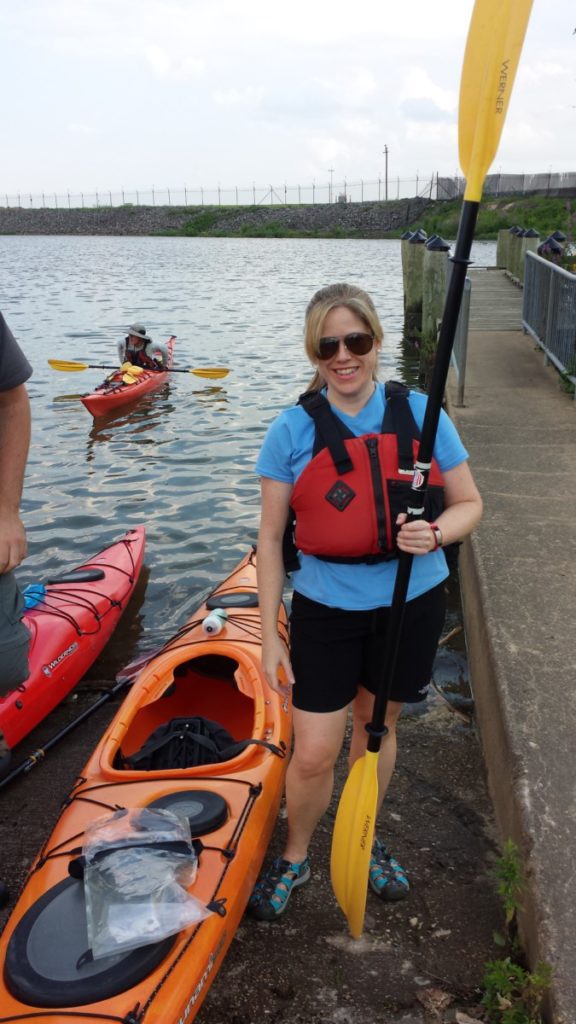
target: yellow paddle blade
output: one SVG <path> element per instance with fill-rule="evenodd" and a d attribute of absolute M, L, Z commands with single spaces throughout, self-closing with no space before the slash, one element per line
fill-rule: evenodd
<path fill-rule="evenodd" d="M 461 167 L 467 180 L 465 200 L 480 202 L 484 179 L 497 151 L 506 115 L 532 5 L 532 0 L 476 0 L 469 30 L 462 72 L 459 105 L 459 154 Z"/>
<path fill-rule="evenodd" d="M 219 379 L 227 376 L 230 371 L 228 368 L 223 368 L 214 367 L 210 368 L 202 368 L 192 369 L 187 371 L 197 376 L 210 379 Z"/>
<path fill-rule="evenodd" d="M 144 369 L 142 367 L 135 365 L 128 361 L 119 368 L 120 372 L 128 374 L 133 377 L 137 377 L 144 373 Z"/>
<path fill-rule="evenodd" d="M 331 853 L 331 880 L 335 896 L 347 919 L 351 934 L 355 939 L 362 935 L 369 875 L 369 866 L 373 841 L 378 800 L 378 753 L 367 752 L 354 763 L 341 795 L 334 826 Z"/>
<path fill-rule="evenodd" d="M 51 367 L 57 370 L 67 372 L 82 371 L 89 368 L 89 364 L 73 361 L 68 361 L 53 359 L 48 359 L 48 362 Z"/>

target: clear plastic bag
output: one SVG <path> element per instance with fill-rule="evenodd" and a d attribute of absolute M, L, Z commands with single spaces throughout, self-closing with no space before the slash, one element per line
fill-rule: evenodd
<path fill-rule="evenodd" d="M 85 859 L 84 884 L 89 945 L 95 958 L 104 957 L 159 941 L 207 917 L 211 912 L 206 906 L 186 891 L 196 878 L 197 858 L 192 844 L 188 822 L 169 811 L 160 809 L 136 808 L 118 811 L 91 823 L 86 830 L 83 851 Z"/>

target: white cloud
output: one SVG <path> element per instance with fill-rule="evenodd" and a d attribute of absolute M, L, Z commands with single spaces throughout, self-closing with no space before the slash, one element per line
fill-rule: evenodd
<path fill-rule="evenodd" d="M 412 65 L 405 70 L 399 92 L 399 101 L 412 100 L 426 100 L 434 105 L 440 110 L 451 113 L 455 111 L 457 107 L 458 97 L 456 93 L 437 84 L 424 68 Z"/>
<path fill-rule="evenodd" d="M 214 102 L 219 106 L 225 108 L 230 108 L 236 110 L 253 110 L 261 106 L 264 93 L 263 90 L 249 86 L 241 89 L 233 87 L 223 90 L 216 90 L 213 94 Z"/>
<path fill-rule="evenodd" d="M 81 123 L 70 123 L 67 127 L 70 132 L 74 134 L 86 136 L 92 136 L 97 133 L 97 129 L 92 125 Z"/>
<path fill-rule="evenodd" d="M 389 174 L 406 178 L 425 166 L 446 174 L 457 169 L 457 114 L 460 71 L 473 0 L 412 0 L 408 3 L 357 0 L 352 8 L 335 0 L 293 0 L 288 9 L 260 0 L 106 0 L 23 0 L 10 4 L 0 2 L 0 60 L 6 80 L 18 82 L 3 110 L 4 157 L 0 174 L 0 191 L 52 190 L 70 185 L 80 191 L 99 181 L 103 188 L 121 181 L 134 186 L 146 179 L 201 184 L 300 181 L 335 168 L 334 177 L 374 178 L 382 171 L 384 142 L 389 146 Z M 576 170 L 574 0 L 535 5 L 498 156 L 503 170 L 547 171 L 552 156 L 557 169 Z M 146 163 L 135 166 L 127 133 L 143 141 Z M 98 147 L 77 146 L 78 137 L 97 133 Z M 34 158 L 40 144 L 43 161 Z"/>

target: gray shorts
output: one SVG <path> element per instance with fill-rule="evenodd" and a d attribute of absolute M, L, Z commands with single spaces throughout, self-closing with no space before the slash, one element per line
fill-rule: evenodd
<path fill-rule="evenodd" d="M 4 694 L 26 680 L 29 674 L 28 658 L 30 638 L 30 633 L 21 620 L 24 610 L 24 601 L 13 573 L 9 572 L 0 575 L 0 694 Z"/>

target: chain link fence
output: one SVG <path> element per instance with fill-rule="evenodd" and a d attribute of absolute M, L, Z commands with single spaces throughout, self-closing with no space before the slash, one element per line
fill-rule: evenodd
<path fill-rule="evenodd" d="M 523 195 L 532 194 L 548 196 L 576 195 L 576 172 L 556 173 L 551 172 L 542 174 L 496 174 L 488 175 L 485 179 L 483 192 L 485 196 L 514 195 Z M 466 183 L 464 177 L 437 177 L 435 198 L 449 200 L 461 197 L 464 193 Z"/>
<path fill-rule="evenodd" d="M 219 186 L 210 188 L 182 186 L 178 187 L 150 186 L 139 189 L 94 190 L 89 192 L 55 192 L 0 194 L 0 204 L 7 208 L 37 209 L 41 208 L 64 209 L 134 206 L 256 206 L 309 205 L 339 203 L 358 203 L 408 199 L 418 197 L 435 198 L 437 187 L 437 174 L 426 177 L 416 176 L 408 179 L 379 177 L 374 179 L 340 180 L 333 177 L 327 182 L 292 185 L 284 185 Z"/>

